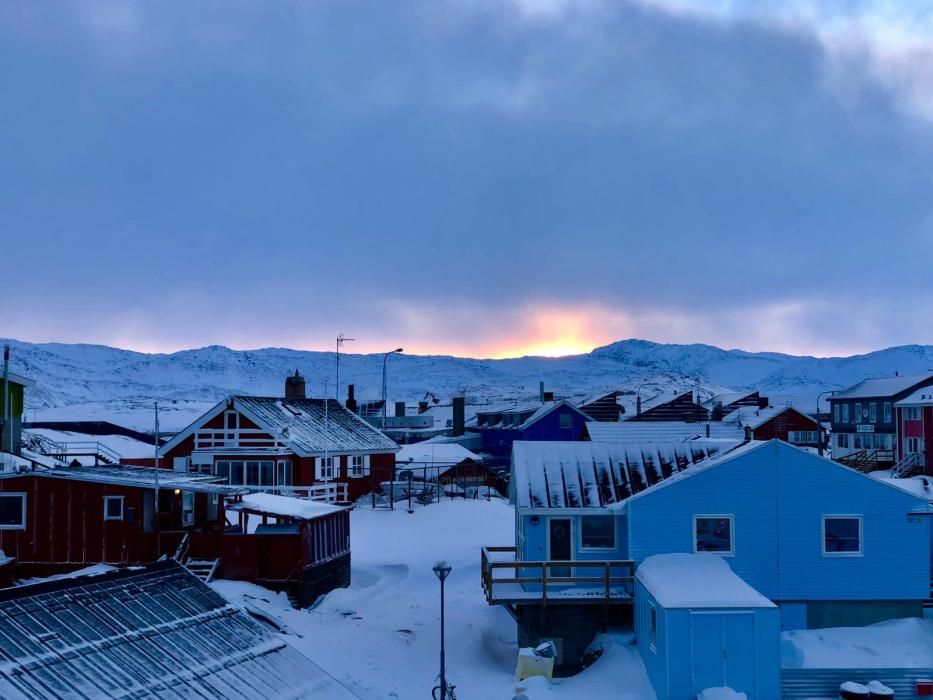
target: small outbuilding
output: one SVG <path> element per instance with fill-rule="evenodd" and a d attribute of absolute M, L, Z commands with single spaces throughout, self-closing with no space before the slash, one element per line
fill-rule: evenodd
<path fill-rule="evenodd" d="M 658 700 L 691 700 L 706 689 L 727 687 L 744 694 L 751 700 L 777 700 L 780 696 L 780 613 L 777 606 L 734 573 L 724 559 L 717 555 L 676 553 L 650 556 L 636 570 L 635 603 L 635 627 L 638 647 Z"/>

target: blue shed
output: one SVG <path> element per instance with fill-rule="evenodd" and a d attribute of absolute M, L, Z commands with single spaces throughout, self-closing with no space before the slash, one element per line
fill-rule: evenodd
<path fill-rule="evenodd" d="M 780 616 L 777 606 L 738 577 L 720 556 L 709 554 L 665 554 L 647 558 L 636 571 L 635 626 L 638 647 L 658 700 L 691 700 L 705 689 L 727 687 L 747 695 L 750 700 L 777 700 L 780 696 Z"/>

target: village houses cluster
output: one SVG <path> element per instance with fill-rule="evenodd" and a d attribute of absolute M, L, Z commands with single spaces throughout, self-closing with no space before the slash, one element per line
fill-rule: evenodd
<path fill-rule="evenodd" d="M 933 375 L 882 377 L 804 401 L 767 397 L 754 390 L 702 397 L 693 391 L 642 398 L 640 390 L 618 389 L 577 401 L 541 389 L 534 400 L 492 404 L 430 394 L 415 404 L 358 399 L 351 384 L 341 398 L 312 397 L 299 370 L 284 378 L 280 396 L 228 395 L 180 431 L 147 433 L 100 421 L 25 422 L 24 405 L 34 381 L 5 370 L 0 483 L 0 633 L 12 672 L 0 674 L 2 697 L 68 697 L 67 684 L 93 684 L 95 690 L 156 686 L 173 670 L 152 665 L 134 670 L 132 655 L 120 656 L 118 640 L 152 627 L 166 644 L 198 646 L 205 672 L 190 682 L 216 697 L 237 696 L 229 673 L 254 677 L 256 697 L 353 697 L 270 630 L 241 611 L 233 612 L 207 584 L 218 579 L 250 582 L 285 594 L 299 609 L 352 582 L 351 510 L 426 507 L 442 499 L 506 499 L 514 510 L 514 539 L 482 547 L 475 595 L 513 616 L 519 646 L 550 655 L 549 675 L 576 675 L 599 655 L 593 641 L 605 630 L 629 628 L 657 699 L 694 698 L 707 689 L 729 688 L 750 698 L 820 697 L 843 682 L 877 678 L 906 698 L 925 693 L 926 680 L 908 670 L 792 669 L 781 653 L 782 632 L 830 628 L 860 628 L 887 620 L 921 618 L 931 602 Z M 68 616 L 87 615 L 100 596 L 112 596 L 123 605 L 122 621 L 92 639 L 75 636 Z M 116 568 L 96 577 L 57 578 L 102 563 Z M 101 647 L 97 661 L 72 652 L 86 643 Z M 172 637 L 174 629 L 186 629 L 199 640 Z M 23 633 L 26 612 L 38 631 Z"/>

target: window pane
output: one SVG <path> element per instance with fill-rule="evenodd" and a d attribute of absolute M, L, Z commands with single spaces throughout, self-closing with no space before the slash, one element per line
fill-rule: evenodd
<path fill-rule="evenodd" d="M 249 485 L 259 485 L 259 462 L 246 462 L 246 478 L 245 483 Z"/>
<path fill-rule="evenodd" d="M 731 519 L 726 517 L 701 517 L 696 519 L 696 552 L 732 552 Z"/>
<path fill-rule="evenodd" d="M 273 462 L 269 461 L 265 461 L 260 463 L 260 473 L 261 485 L 268 486 L 272 486 L 274 481 L 273 476 Z"/>
<path fill-rule="evenodd" d="M 106 499 L 106 518 L 121 519 L 122 517 L 122 499 L 114 497 Z"/>
<path fill-rule="evenodd" d="M 243 462 L 230 462 L 230 483 L 234 485 L 241 485 L 244 483 L 243 478 Z"/>
<path fill-rule="evenodd" d="M 861 551 L 860 534 L 860 520 L 856 518 L 824 518 L 824 548 L 826 552 L 857 553 Z"/>
<path fill-rule="evenodd" d="M 587 548 L 614 548 L 615 544 L 615 521 L 614 517 L 600 516 L 583 516 L 581 519 L 581 529 L 582 547 Z"/>
<path fill-rule="evenodd" d="M 0 526 L 21 526 L 24 524 L 22 519 L 23 511 L 23 501 L 24 497 L 19 495 L 2 495 L 0 498 Z"/>

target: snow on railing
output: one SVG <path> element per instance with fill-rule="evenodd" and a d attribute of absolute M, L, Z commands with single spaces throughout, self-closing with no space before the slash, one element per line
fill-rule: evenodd
<path fill-rule="evenodd" d="M 250 485 L 242 487 L 254 492 L 269 493 L 285 496 L 326 503 L 348 502 L 348 484 L 344 482 L 328 482 L 306 486 L 260 486 Z"/>

